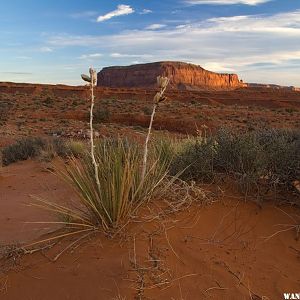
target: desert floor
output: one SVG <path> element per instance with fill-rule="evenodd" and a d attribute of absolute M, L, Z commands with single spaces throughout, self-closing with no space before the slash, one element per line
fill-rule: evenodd
<path fill-rule="evenodd" d="M 109 299 L 283 299 L 283 293 L 297 291 L 300 285 L 300 252 L 299 243 L 296 239 L 295 218 L 299 219 L 300 211 L 289 206 L 276 206 L 271 202 L 264 203 L 260 206 L 253 202 L 244 200 L 228 181 L 218 185 L 206 185 L 201 187 L 206 191 L 207 199 L 192 203 L 179 210 L 165 203 L 162 199 L 149 203 L 147 207 L 143 208 L 128 226 L 113 238 L 98 232 L 84 238 L 84 233 L 61 240 L 51 248 L 24 255 L 14 250 L 19 244 L 28 245 L 37 240 L 49 237 L 57 227 L 43 224 L 29 224 L 25 222 L 48 221 L 55 220 L 55 216 L 29 205 L 34 202 L 29 195 L 36 195 L 62 202 L 71 200 L 75 197 L 62 181 L 48 171 L 49 164 L 33 161 L 24 161 L 3 168 L 0 179 L 1 202 L 0 233 L 2 245 L 11 245 L 2 248 L 3 255 L 6 250 L 6 258 L 1 260 L 0 286 L 0 299 Z M 67 248 L 55 262 L 53 259 Z"/>
<path fill-rule="evenodd" d="M 71 189 L 52 173 L 51 163 L 29 160 L 0 168 L 0 299 L 9 300 L 87 299 L 91 300 L 136 299 L 220 299 L 237 300 L 246 299 L 283 300 L 283 293 L 299 292 L 300 282 L 300 252 L 299 235 L 300 209 L 281 203 L 295 196 L 291 194 L 270 195 L 262 203 L 243 198 L 233 182 L 223 178 L 212 184 L 203 184 L 198 187 L 204 192 L 198 199 L 180 206 L 181 198 L 173 203 L 164 199 L 157 199 L 142 207 L 127 226 L 116 232 L 109 234 L 101 232 L 83 233 L 42 244 L 32 244 L 38 241 L 65 233 L 60 225 L 40 222 L 57 222 L 56 216 L 32 205 L 36 196 L 60 203 L 76 201 L 76 196 Z M 159 108 L 154 124 L 155 134 L 169 134 L 178 136 L 195 135 L 204 125 L 208 127 L 208 133 L 222 126 L 228 126 L 238 130 L 253 130 L 267 127 L 300 129 L 300 92 L 265 89 L 242 89 L 237 91 L 168 92 L 169 101 Z M 20 137 L 31 136 L 53 136 L 83 139 L 87 138 L 88 105 L 87 90 L 83 87 L 44 86 L 0 83 L 0 148 L 12 143 Z M 139 140 L 144 140 L 150 116 L 154 91 L 98 88 L 96 94 L 96 109 L 100 111 L 99 122 L 95 126 L 100 136 L 132 136 Z"/>

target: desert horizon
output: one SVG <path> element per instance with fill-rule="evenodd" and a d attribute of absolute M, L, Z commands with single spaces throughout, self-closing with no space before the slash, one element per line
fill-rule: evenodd
<path fill-rule="evenodd" d="M 166 61 L 153 61 L 141 63 L 133 63 L 129 65 L 117 65 L 105 66 L 101 69 L 98 70 L 99 73 L 104 70 L 111 68 L 123 68 L 137 66 L 149 65 L 153 64 L 162 63 L 174 63 L 174 64 L 178 63 L 187 64 L 199 67 L 209 72 L 222 75 L 223 73 L 224 75 L 233 74 L 239 76 L 239 74 L 237 74 L 229 72 L 223 72 L 211 71 L 207 69 L 201 67 L 201 65 L 195 64 L 190 62 L 176 61 L 168 60 Z M 300 82 L 298 87 L 290 84 L 285 85 L 276 83 L 270 81 L 268 82 L 267 80 L 262 82 L 246 82 L 241 78 L 239 79 L 245 84 L 244 87 L 246 87 L 246 85 L 254 87 L 260 87 L 283 88 L 293 88 L 297 90 L 300 89 Z M 57 83 L 45 82 L 39 82 L 31 81 L 33 82 L 27 81 L 29 82 L 23 81 L 8 81 L 2 80 L 0 83 L 8 83 L 15 84 L 13 83 L 25 84 L 56 85 L 61 85 L 74 86 L 74 87 L 83 85 L 78 82 L 78 84 L 71 84 L 56 82 Z"/>

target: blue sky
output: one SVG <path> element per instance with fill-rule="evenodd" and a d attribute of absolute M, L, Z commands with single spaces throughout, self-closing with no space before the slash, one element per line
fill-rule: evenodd
<path fill-rule="evenodd" d="M 80 74 L 86 71 L 91 64 L 98 70 L 106 66 L 131 64 L 165 60 L 176 60 L 194 63 L 213 71 L 236 73 L 246 82 L 258 82 L 300 86 L 300 0 L 294 0 L 157 0 L 145 1 L 137 0 L 103 1 L 99 0 L 81 1 L 43 0 L 12 0 L 1 1 L 0 12 L 0 81 L 81 84 Z"/>

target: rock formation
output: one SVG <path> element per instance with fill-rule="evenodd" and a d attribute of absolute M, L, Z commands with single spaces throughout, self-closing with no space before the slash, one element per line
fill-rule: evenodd
<path fill-rule="evenodd" d="M 221 74 L 208 71 L 199 66 L 181 62 L 153 62 L 155 63 L 140 64 L 128 66 L 119 66 L 103 68 L 98 74 L 98 86 L 121 88 L 154 88 L 156 85 L 156 77 L 160 75 L 170 78 L 170 88 L 175 89 L 191 90 L 206 89 L 232 89 L 244 86 L 242 80 L 241 82 L 236 74 Z"/>

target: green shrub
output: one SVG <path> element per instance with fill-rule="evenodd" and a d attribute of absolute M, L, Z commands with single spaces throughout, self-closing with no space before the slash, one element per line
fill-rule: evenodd
<path fill-rule="evenodd" d="M 241 134 L 235 133 L 231 130 L 227 129 L 221 129 L 215 135 L 203 140 L 201 137 L 191 138 L 180 143 L 184 145 L 176 155 L 171 164 L 170 171 L 174 174 L 182 171 L 181 177 L 186 180 L 213 180 L 218 173 L 226 174 L 234 177 L 238 182 L 243 192 L 247 193 L 252 190 L 260 191 L 259 190 L 262 183 L 270 188 L 279 186 L 289 188 L 292 184 L 294 180 L 299 180 L 300 176 L 300 133 L 295 131 L 268 129 L 248 132 Z"/>
<path fill-rule="evenodd" d="M 82 157 L 84 154 L 86 150 L 86 146 L 83 142 L 74 140 L 71 140 L 67 142 L 67 147 L 69 150 L 70 154 L 71 154 L 76 157 Z"/>
<path fill-rule="evenodd" d="M 298 112 L 298 110 L 294 108 L 286 108 L 285 111 L 291 114 L 295 113 L 293 112 Z"/>
<path fill-rule="evenodd" d="M 52 107 L 54 102 L 54 101 L 51 97 L 47 97 L 44 101 L 45 102 L 43 102 L 45 106 L 50 107 Z"/>
<path fill-rule="evenodd" d="M 259 132 L 260 143 L 262 144 L 266 159 L 266 174 L 273 185 L 290 186 L 294 180 L 299 180 L 300 176 L 300 132 L 295 131 L 291 130 L 275 130 L 270 129 Z"/>
<path fill-rule="evenodd" d="M 171 174 L 173 175 L 181 173 L 180 177 L 185 180 L 214 180 L 214 160 L 216 153 L 215 144 L 213 139 L 211 138 L 205 140 L 200 137 L 196 138 L 190 138 L 187 140 L 181 142 L 182 144 L 180 147 L 171 164 L 170 169 Z"/>
<path fill-rule="evenodd" d="M 55 156 L 66 157 L 72 154 L 71 153 L 71 152 L 67 145 L 66 141 L 64 139 L 57 137 L 56 137 L 48 140 L 47 143 L 49 146 L 49 147 L 53 149 L 53 152 L 57 155 Z"/>
<path fill-rule="evenodd" d="M 59 156 L 65 158 L 70 155 L 72 154 L 64 139 L 58 138 L 50 138 L 45 141 L 45 145 L 41 151 L 40 152 L 39 156 L 39 160 L 49 162 L 54 159 L 54 158 Z"/>
<path fill-rule="evenodd" d="M 40 161 L 45 161 L 49 162 L 54 158 L 58 156 L 62 157 L 66 157 L 72 154 L 72 150 L 68 147 L 63 139 L 59 138 L 54 138 L 46 139 L 38 137 L 27 137 L 21 139 L 17 141 L 13 144 L 6 147 L 2 150 L 2 164 L 5 166 L 18 161 L 26 160 L 30 158 L 34 158 L 38 157 Z"/>
<path fill-rule="evenodd" d="M 250 132 L 243 134 L 237 134 L 223 129 L 218 132 L 216 136 L 216 142 L 218 146 L 217 153 L 215 160 L 215 167 L 218 172 L 224 172 L 233 176 L 238 181 L 243 192 L 247 193 L 252 190 L 256 190 L 260 179 L 261 178 L 266 175 L 266 154 L 263 150 L 263 147 L 259 141 L 259 137 L 256 133 Z"/>
<path fill-rule="evenodd" d="M 99 123 L 107 121 L 110 117 L 110 111 L 108 109 L 100 107 L 99 107 L 95 109 L 93 114 L 94 120 L 95 123 Z"/>
<path fill-rule="evenodd" d="M 256 133 L 237 134 L 231 133 L 225 130 L 217 132 L 215 139 L 217 146 L 217 154 L 215 158 L 215 164 L 218 169 L 223 169 L 227 172 L 234 172 L 242 174 L 254 174 L 262 172 L 265 168 L 265 153 L 263 152 L 263 148 L 259 141 L 258 137 Z"/>
<path fill-rule="evenodd" d="M 13 106 L 12 103 L 4 101 L 0 101 L 0 126 L 4 125 L 7 121 L 8 119 L 10 110 L 12 107 Z"/>
<path fill-rule="evenodd" d="M 178 145 L 180 145 L 179 141 L 177 141 L 177 139 L 172 138 L 168 136 L 163 136 L 165 137 L 159 137 L 153 140 L 152 145 L 151 143 L 152 149 L 153 152 L 154 150 L 155 155 L 160 159 L 161 163 L 166 164 L 169 166 L 175 157 L 179 150 L 177 146 Z"/>
<path fill-rule="evenodd" d="M 152 113 L 152 109 L 149 107 L 144 107 L 142 110 L 145 115 L 150 116 Z"/>
<path fill-rule="evenodd" d="M 41 150 L 45 147 L 46 143 L 44 139 L 36 137 L 27 137 L 19 140 L 15 143 L 6 147 L 2 150 L 2 161 L 4 166 L 6 166 L 14 162 L 16 162 L 22 160 L 26 160 L 29 158 L 33 158 L 37 156 L 41 153 Z"/>

